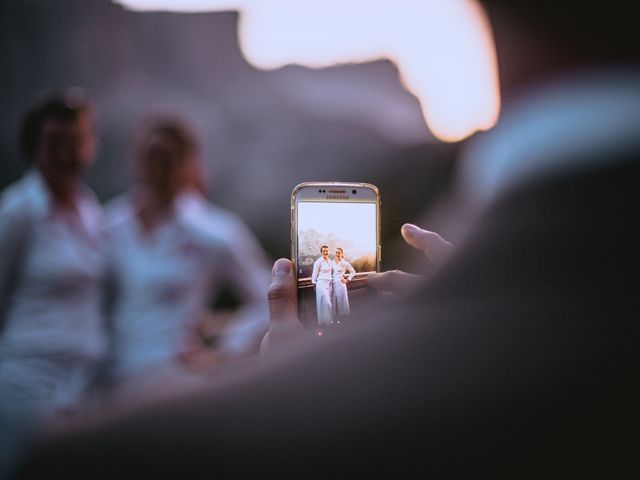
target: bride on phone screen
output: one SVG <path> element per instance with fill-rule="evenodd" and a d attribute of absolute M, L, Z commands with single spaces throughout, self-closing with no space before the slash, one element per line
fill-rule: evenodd
<path fill-rule="evenodd" d="M 344 250 L 340 247 L 336 247 L 335 260 L 331 261 L 333 272 L 332 284 L 333 288 L 332 301 L 332 310 L 334 316 L 345 316 L 350 314 L 350 310 L 347 287 L 347 283 L 351 281 L 356 273 L 351 264 L 344 259 Z M 347 271 L 350 273 L 345 277 Z"/>

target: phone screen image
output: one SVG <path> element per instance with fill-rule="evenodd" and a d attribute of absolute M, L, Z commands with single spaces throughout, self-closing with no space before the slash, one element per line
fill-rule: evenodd
<path fill-rule="evenodd" d="M 367 275 L 379 270 L 379 221 L 377 195 L 376 190 L 376 201 L 328 201 L 316 201 L 312 199 L 296 202 L 294 211 L 296 229 L 294 235 L 298 289 L 298 309 L 300 320 L 307 329 L 315 329 L 320 335 L 324 329 L 348 325 L 352 316 L 376 295 L 367 284 Z"/>

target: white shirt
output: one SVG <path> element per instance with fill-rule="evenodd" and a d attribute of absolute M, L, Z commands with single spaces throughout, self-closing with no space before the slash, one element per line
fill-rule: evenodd
<path fill-rule="evenodd" d="M 50 193 L 40 172 L 33 170 L 5 190 L 0 199 L 0 302 L 2 308 L 0 315 L 0 350 L 2 356 L 11 355 L 69 354 L 98 359 L 105 351 L 105 339 L 100 310 L 102 281 L 105 263 L 100 233 L 102 210 L 91 192 L 87 189 L 81 192 L 76 204 L 77 213 L 56 208 Z M 19 272 L 16 278 L 12 273 L 15 269 Z"/>
<path fill-rule="evenodd" d="M 248 235 L 248 229 L 231 215 L 220 212 L 209 204 L 202 196 L 190 191 L 178 199 L 172 215 L 150 232 L 144 232 L 131 202 L 124 196 L 112 201 L 108 207 L 109 225 L 109 260 L 116 287 L 116 299 L 113 315 L 115 353 L 120 372 L 125 374 L 165 362 L 172 362 L 177 354 L 184 348 L 194 326 L 212 299 L 225 283 L 230 286 L 243 305 L 223 338 L 220 348 L 228 353 L 241 353 L 252 346 L 258 336 L 262 336 L 268 328 L 268 314 L 266 294 L 270 277 L 265 263 L 258 261 L 253 238 Z"/>
<path fill-rule="evenodd" d="M 349 271 L 348 281 L 351 281 L 355 275 L 355 271 L 351 264 L 342 258 L 338 263 L 336 260 L 332 260 L 333 274 L 333 279 L 340 281 L 343 279 L 346 272 Z"/>
<path fill-rule="evenodd" d="M 331 280 L 332 276 L 332 267 L 331 265 L 332 261 L 328 259 L 324 261 L 323 257 L 319 257 L 314 263 L 312 273 L 312 283 L 316 284 L 318 280 Z"/>

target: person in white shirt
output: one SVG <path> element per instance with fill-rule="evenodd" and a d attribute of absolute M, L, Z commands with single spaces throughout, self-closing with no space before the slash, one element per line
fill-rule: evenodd
<path fill-rule="evenodd" d="M 270 278 L 269 270 L 258 243 L 245 225 L 235 216 L 211 205 L 197 188 L 193 172 L 199 172 L 199 146 L 190 126 L 182 119 L 175 116 L 154 116 L 143 123 L 136 139 L 135 160 L 136 184 L 129 192 L 111 201 L 107 208 L 108 223 L 109 269 L 113 287 L 113 299 L 110 320 L 113 332 L 112 351 L 115 377 L 139 390 L 141 380 L 172 369 L 181 374 L 185 365 L 205 351 L 213 361 L 244 356 L 256 352 L 268 325 L 266 294 Z M 223 330 L 214 349 L 208 348 L 201 337 L 203 317 L 223 287 L 227 287 L 241 305 Z"/>
<path fill-rule="evenodd" d="M 332 260 L 329 259 L 329 247 L 326 245 L 322 245 L 320 250 L 322 255 L 314 262 L 311 281 L 315 285 L 316 297 L 317 321 L 319 325 L 328 325 L 333 323 L 331 290 L 333 273 Z"/>
<path fill-rule="evenodd" d="M 344 250 L 340 247 L 336 247 L 335 258 L 331 263 L 333 269 L 332 286 L 332 312 L 335 317 L 350 315 L 350 309 L 348 297 L 347 285 L 346 284 L 352 280 L 356 272 L 352 265 L 344 259 Z M 345 277 L 347 271 L 350 273 Z"/>
<path fill-rule="evenodd" d="M 21 132 L 22 149 L 31 167 L 22 178 L 7 188 L 0 197 L 0 336 L 0 477 L 3 464 L 7 469 L 28 426 L 77 410 L 93 378 L 106 346 L 100 310 L 104 259 L 100 234 L 102 211 L 92 192 L 82 184 L 81 178 L 93 159 L 96 146 L 92 105 L 81 89 L 73 88 L 39 99 L 25 116 Z"/>

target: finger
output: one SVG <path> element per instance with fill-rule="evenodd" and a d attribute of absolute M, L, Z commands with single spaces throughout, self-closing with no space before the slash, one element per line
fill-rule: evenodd
<path fill-rule="evenodd" d="M 388 292 L 403 297 L 405 297 L 409 295 L 424 283 L 425 277 L 396 270 L 370 274 L 367 278 L 367 283 L 373 288 L 381 292 Z"/>
<path fill-rule="evenodd" d="M 282 258 L 275 261 L 272 271 L 272 281 L 268 291 L 268 297 L 270 317 L 272 323 L 281 323 L 291 318 L 297 318 L 297 295 L 295 279 L 292 261 Z"/>
<path fill-rule="evenodd" d="M 438 266 L 442 265 L 448 258 L 454 249 L 454 245 L 443 238 L 438 234 L 434 232 L 422 229 L 412 224 L 406 223 L 401 228 L 401 233 L 404 239 L 413 247 L 422 251 L 432 263 Z"/>
<path fill-rule="evenodd" d="M 272 272 L 272 282 L 268 291 L 268 297 L 270 317 L 270 329 L 264 336 L 260 345 L 260 351 L 263 356 L 278 350 L 278 345 L 282 345 L 302 335 L 303 328 L 297 317 L 297 287 L 292 262 L 287 259 L 279 259 L 274 264 Z"/>

